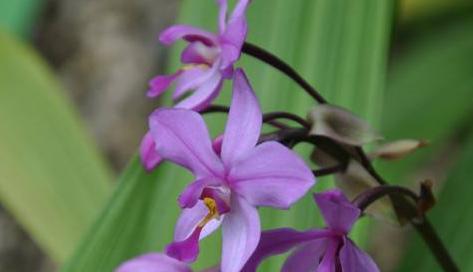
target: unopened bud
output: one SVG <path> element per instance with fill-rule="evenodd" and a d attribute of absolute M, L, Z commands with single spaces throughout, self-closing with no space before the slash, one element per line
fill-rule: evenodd
<path fill-rule="evenodd" d="M 415 151 L 420 148 L 425 146 L 429 143 L 425 140 L 403 139 L 404 140 L 399 140 L 387 143 L 381 146 L 375 150 L 371 153 L 370 153 L 369 157 L 373 159 L 378 158 L 389 160 L 399 159 L 404 157 Z"/>

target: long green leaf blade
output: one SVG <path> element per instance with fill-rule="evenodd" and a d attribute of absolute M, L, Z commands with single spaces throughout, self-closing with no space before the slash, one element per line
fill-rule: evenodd
<path fill-rule="evenodd" d="M 0 33 L 0 199 L 34 238 L 50 255 L 56 262 L 62 262 L 70 253 L 108 195 L 110 187 L 110 174 L 84 130 L 73 107 L 65 97 L 65 93 L 58 84 L 46 65 L 32 50 L 1 31 Z"/>

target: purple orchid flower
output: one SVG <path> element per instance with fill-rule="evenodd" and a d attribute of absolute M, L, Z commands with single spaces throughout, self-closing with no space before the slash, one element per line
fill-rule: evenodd
<path fill-rule="evenodd" d="M 326 272 L 376 272 L 380 270 L 368 254 L 359 249 L 347 236 L 354 223 L 360 215 L 361 211 L 349 201 L 340 190 L 333 190 L 318 194 L 314 194 L 314 198 L 321 211 L 326 223 L 328 227 L 324 229 L 315 229 L 302 232 L 285 228 L 266 231 L 262 233 L 260 242 L 255 252 L 242 271 L 247 272 L 253 272 L 264 258 L 292 250 L 292 254 L 286 260 L 281 271 L 286 272 L 307 272 L 311 271 Z"/>
<path fill-rule="evenodd" d="M 159 75 L 150 81 L 149 97 L 156 97 L 160 95 L 175 81 L 176 87 L 172 98 L 176 101 L 192 90 L 196 92 L 175 105 L 176 108 L 192 109 L 198 111 L 204 109 L 220 92 L 222 85 L 223 79 L 232 77 L 233 65 L 239 58 L 241 54 L 241 49 L 247 35 L 247 24 L 245 16 L 245 12 L 250 0 L 240 0 L 227 21 L 227 0 L 217 0 L 220 7 L 219 16 L 219 34 L 217 35 L 191 26 L 181 25 L 172 26 L 162 32 L 159 38 L 163 44 L 169 45 L 182 38 L 190 43 L 181 54 L 181 61 L 186 65 L 175 73 L 171 75 Z M 156 154 L 154 144 L 148 131 L 142 140 L 140 147 L 141 162 L 147 171 L 151 171 L 161 162 L 161 158 Z"/>
<path fill-rule="evenodd" d="M 161 157 L 189 169 L 195 175 L 195 181 L 188 185 L 179 197 L 178 201 L 183 210 L 176 226 L 174 242 L 167 247 L 166 251 L 168 255 L 185 262 L 194 262 L 199 252 L 199 241 L 222 225 L 223 242 L 221 268 L 222 272 L 235 272 L 240 270 L 256 248 L 260 237 L 260 221 L 256 206 L 265 206 L 286 209 L 304 195 L 315 183 L 315 179 L 311 171 L 298 155 L 278 142 L 270 141 L 257 145 L 262 124 L 262 115 L 257 99 L 242 70 L 238 69 L 234 72 L 233 89 L 233 96 L 227 123 L 222 140 L 212 146 L 209 134 L 202 117 L 195 111 L 174 108 L 157 110 L 150 116 L 150 129 L 156 145 L 156 150 Z M 218 154 L 215 150 L 222 150 Z"/>
<path fill-rule="evenodd" d="M 192 272 L 192 270 L 187 263 L 182 262 L 166 255 L 161 253 L 149 253 L 137 257 L 125 262 L 118 267 L 114 272 Z M 218 272 L 221 271 L 217 268 L 209 268 L 200 272 Z"/>
<path fill-rule="evenodd" d="M 181 60 L 186 66 L 175 73 L 171 75 L 161 75 L 154 78 L 150 81 L 150 89 L 148 92 L 148 97 L 155 97 L 161 95 L 169 86 L 172 82 L 176 82 L 176 88 L 173 95 L 173 99 L 177 100 L 190 91 L 195 90 L 193 94 L 179 102 L 175 107 L 196 110 L 204 109 L 218 94 L 221 89 L 223 78 L 232 78 L 233 63 L 237 61 L 241 54 L 241 49 L 247 34 L 247 24 L 245 16 L 246 9 L 250 1 L 248 0 L 240 0 L 237 4 L 231 16 L 227 19 L 227 0 L 217 0 L 220 7 L 219 18 L 219 34 L 211 33 L 201 29 L 186 25 L 178 25 L 172 26 L 162 32 L 159 37 L 160 41 L 167 46 L 179 39 L 183 39 L 189 43 L 181 55 Z"/>

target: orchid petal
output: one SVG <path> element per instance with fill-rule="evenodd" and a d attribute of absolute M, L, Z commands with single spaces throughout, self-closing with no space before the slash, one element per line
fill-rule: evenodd
<path fill-rule="evenodd" d="M 188 265 L 164 254 L 158 253 L 149 253 L 137 257 L 130 260 L 120 265 L 114 272 L 192 272 Z"/>
<path fill-rule="evenodd" d="M 161 95 L 169 86 L 181 73 L 181 71 L 179 71 L 171 75 L 159 75 L 150 80 L 149 84 L 150 88 L 147 93 L 147 96 L 151 98 L 157 97 Z"/>
<path fill-rule="evenodd" d="M 340 251 L 339 256 L 343 272 L 349 271 L 350 272 L 379 272 L 380 270 L 370 256 L 361 250 L 349 239 L 345 239 L 345 242 Z"/>
<path fill-rule="evenodd" d="M 231 212 L 227 214 L 222 224 L 223 243 L 222 248 L 222 257 L 221 270 L 228 272 L 239 272 L 254 251 L 258 244 L 260 237 L 260 222 L 257 210 L 245 200 L 233 195 L 231 203 Z"/>
<path fill-rule="evenodd" d="M 179 195 L 178 200 L 178 202 L 181 208 L 191 208 L 196 204 L 200 197 L 204 188 L 208 183 L 208 179 L 202 178 L 204 179 L 198 179 L 186 186 L 186 187 L 183 192 Z"/>
<path fill-rule="evenodd" d="M 296 153 L 277 142 L 271 141 L 259 145 L 251 152 L 247 158 L 234 166 L 229 173 L 232 188 L 240 195 L 249 201 L 252 205 L 259 206 L 268 206 L 285 209 L 288 208 L 305 194 L 316 182 L 311 170 L 307 167 L 305 163 Z"/>
<path fill-rule="evenodd" d="M 317 268 L 320 260 L 325 252 L 327 245 L 328 239 L 320 239 L 307 242 L 297 248 L 286 260 L 281 270 L 283 272 L 291 272 L 295 271 L 302 272 L 307 272 L 318 271 Z"/>
<path fill-rule="evenodd" d="M 222 76 L 218 73 L 214 73 L 211 78 L 210 78 L 202 85 L 190 96 L 184 99 L 175 105 L 176 108 L 192 109 L 196 111 L 199 111 L 205 108 L 210 104 L 212 100 L 216 98 L 220 91 L 222 86 Z"/>
<path fill-rule="evenodd" d="M 223 139 L 221 157 L 225 165 L 228 166 L 247 155 L 248 152 L 253 149 L 259 139 L 262 122 L 262 115 L 258 101 L 242 69 L 237 69 L 234 74 L 233 93 L 232 100 Z"/>
<path fill-rule="evenodd" d="M 151 133 L 155 141 L 157 153 L 163 158 L 174 162 L 192 171 L 195 176 L 199 178 L 203 176 L 214 176 L 220 174 L 223 170 L 220 160 L 212 149 L 209 133 L 201 116 L 197 113 L 189 110 L 179 109 L 159 109 L 152 113 L 149 120 Z"/>
<path fill-rule="evenodd" d="M 198 64 L 204 64 L 211 65 L 219 54 L 219 49 L 215 47 L 210 47 L 206 45 L 199 41 L 191 43 L 185 48 L 181 54 L 181 60 L 183 63 Z"/>
<path fill-rule="evenodd" d="M 217 44 L 217 39 L 216 35 L 212 33 L 192 26 L 184 25 L 173 25 L 160 33 L 159 38 L 160 42 L 166 45 L 170 45 L 179 39 L 183 39 L 189 42 L 200 41 L 208 46 L 212 46 Z"/>
<path fill-rule="evenodd" d="M 177 241 L 181 241 L 186 239 L 190 236 L 197 226 L 204 218 L 209 212 L 206 206 L 202 201 L 198 201 L 192 208 L 187 208 L 183 209 L 175 227 L 174 240 Z M 199 239 L 203 239 L 217 229 L 220 225 L 222 221 L 223 217 L 222 215 L 220 219 L 214 219 L 207 223 L 204 227 L 200 234 Z"/>
<path fill-rule="evenodd" d="M 260 262 L 267 257 L 284 253 L 299 245 L 303 244 L 312 243 L 307 241 L 318 240 L 324 240 L 324 238 L 330 236 L 330 231 L 324 230 L 312 230 L 301 232 L 287 228 L 282 228 L 262 232 L 261 235 L 260 241 L 256 249 L 242 271 L 247 272 L 255 272 Z M 287 270 L 290 271 L 300 271 L 298 270 Z"/>
<path fill-rule="evenodd" d="M 167 255 L 176 259 L 184 262 L 189 263 L 195 262 L 200 251 L 199 245 L 199 241 L 200 233 L 202 229 L 201 227 L 196 227 L 189 237 L 184 240 L 180 241 L 175 241 L 168 245 L 166 247 L 165 251 Z"/>
<path fill-rule="evenodd" d="M 325 253 L 322 259 L 322 260 L 318 266 L 316 271 L 319 272 L 334 272 L 336 271 L 337 261 L 337 252 L 339 245 L 339 241 L 335 239 L 334 240 L 330 240 L 325 251 Z"/>
<path fill-rule="evenodd" d="M 173 100 L 177 100 L 183 95 L 192 90 L 195 90 L 205 84 L 214 77 L 219 74 L 216 67 L 209 68 L 207 67 L 196 66 L 196 67 L 189 69 L 185 70 L 176 80 L 176 86 L 175 90 L 173 94 Z"/>
<path fill-rule="evenodd" d="M 332 229 L 346 233 L 348 233 L 354 223 L 358 218 L 360 214 L 360 210 L 349 201 L 340 190 L 336 189 L 328 191 L 322 193 L 314 194 L 315 201 L 319 207 L 327 225 Z"/>
<path fill-rule="evenodd" d="M 214 139 L 212 143 L 212 147 L 215 153 L 220 156 L 222 147 L 223 139 L 223 134 L 221 134 Z"/>
<path fill-rule="evenodd" d="M 143 138 L 140 145 L 140 156 L 142 164 L 147 171 L 150 171 L 156 167 L 162 160 L 162 159 L 157 153 L 155 147 L 154 139 L 152 137 L 150 132 L 147 132 Z"/>
<path fill-rule="evenodd" d="M 219 6 L 219 32 L 222 33 L 225 31 L 226 25 L 226 21 L 228 5 L 227 0 L 217 0 L 217 2 Z"/>

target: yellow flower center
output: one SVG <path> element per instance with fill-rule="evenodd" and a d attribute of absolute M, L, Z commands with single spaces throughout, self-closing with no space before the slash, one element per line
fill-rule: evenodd
<path fill-rule="evenodd" d="M 217 204 L 215 200 L 211 198 L 205 197 L 203 200 L 204 203 L 207 207 L 209 212 L 208 213 L 204 218 L 198 225 L 199 227 L 203 227 L 210 221 L 215 218 L 217 218 L 219 217 L 219 213 L 217 208 Z"/>

